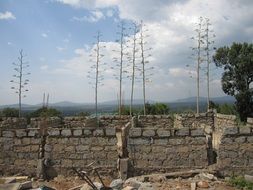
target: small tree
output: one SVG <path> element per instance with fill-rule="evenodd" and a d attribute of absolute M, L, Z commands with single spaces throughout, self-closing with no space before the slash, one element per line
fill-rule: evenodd
<path fill-rule="evenodd" d="M 18 74 L 14 74 L 13 77 L 16 79 L 9 81 L 15 85 L 10 88 L 12 89 L 18 94 L 19 106 L 19 117 L 21 117 L 22 109 L 22 98 L 25 98 L 26 96 L 24 93 L 28 91 L 28 89 L 26 87 L 29 81 L 28 79 L 25 79 L 26 76 L 31 74 L 29 72 L 25 72 L 25 68 L 26 70 L 29 66 L 28 62 L 26 62 L 24 61 L 24 57 L 23 50 L 20 50 L 19 52 L 20 56 L 18 58 L 18 63 L 15 63 L 14 61 L 13 65 L 15 66 L 14 71 Z"/>
<path fill-rule="evenodd" d="M 223 91 L 227 94 L 235 97 L 236 101 L 236 109 L 239 114 L 241 121 L 246 121 L 248 116 L 253 115 L 253 88 L 249 86 L 253 83 L 253 44 L 243 43 L 244 44 L 238 43 L 233 43 L 231 47 L 226 46 L 218 49 L 213 57 L 214 61 L 217 67 L 222 67 L 224 70 L 221 81 L 222 83 L 222 87 Z"/>
<path fill-rule="evenodd" d="M 3 117 L 18 117 L 19 115 L 19 110 L 14 108 L 4 108 L 1 112 L 0 116 L 1 115 Z"/>

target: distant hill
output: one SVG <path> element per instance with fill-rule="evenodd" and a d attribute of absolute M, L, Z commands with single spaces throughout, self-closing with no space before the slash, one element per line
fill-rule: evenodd
<path fill-rule="evenodd" d="M 213 97 L 209 98 L 212 99 L 210 100 L 216 103 L 230 103 L 235 102 L 235 98 L 231 96 L 224 96 L 220 97 Z M 178 103 L 189 102 L 187 103 L 192 102 L 196 102 L 196 97 L 187 97 L 189 98 L 179 99 L 171 103 Z M 199 97 L 199 101 L 202 102 L 206 102 L 207 100 L 207 98 L 205 97 Z"/>
<path fill-rule="evenodd" d="M 111 101 L 107 101 L 99 103 L 101 105 L 118 105 L 118 101 L 117 100 L 113 100 Z M 143 103 L 143 99 L 135 99 L 134 101 L 133 99 L 133 104 L 136 105 L 144 104 Z M 127 100 L 123 100 L 123 104 L 126 105 L 130 105 L 131 101 L 130 99 L 125 99 Z M 151 100 L 147 100 L 145 101 L 152 104 L 156 102 L 152 100 Z"/>

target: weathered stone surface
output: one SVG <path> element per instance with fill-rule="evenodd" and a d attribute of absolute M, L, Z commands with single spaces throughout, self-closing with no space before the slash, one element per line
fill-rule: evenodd
<path fill-rule="evenodd" d="M 15 135 L 14 131 L 2 131 L 2 135 L 3 137 L 7 137 L 11 138 L 15 136 Z"/>
<path fill-rule="evenodd" d="M 238 134 L 238 127 L 228 127 L 224 129 L 223 135 L 233 135 Z"/>
<path fill-rule="evenodd" d="M 142 135 L 145 137 L 151 137 L 155 136 L 155 130 L 149 129 L 145 129 L 147 130 L 144 130 Z"/>
<path fill-rule="evenodd" d="M 160 129 L 158 129 L 157 132 L 158 136 L 161 137 L 169 137 L 170 135 L 170 130 Z"/>
<path fill-rule="evenodd" d="M 74 130 L 73 131 L 73 135 L 76 136 L 81 136 L 82 134 L 82 129 L 76 129 Z"/>
<path fill-rule="evenodd" d="M 28 132 L 28 136 L 31 137 L 33 137 L 39 134 L 38 130 L 36 129 L 30 129 Z"/>
<path fill-rule="evenodd" d="M 123 187 L 123 183 L 124 183 L 122 179 L 117 179 L 113 180 L 110 184 L 110 187 L 114 190 L 121 190 Z"/>
<path fill-rule="evenodd" d="M 142 129 L 140 128 L 130 128 L 129 132 L 129 136 L 132 137 L 140 137 L 142 134 Z"/>
<path fill-rule="evenodd" d="M 17 129 L 16 132 L 16 136 L 19 137 L 24 137 L 28 134 L 27 133 L 25 129 Z"/>
<path fill-rule="evenodd" d="M 249 127 L 244 126 L 239 128 L 240 134 L 250 134 L 251 132 L 251 128 Z"/>
<path fill-rule="evenodd" d="M 84 135 L 88 136 L 92 134 L 92 131 L 87 129 L 84 129 L 83 132 Z"/>
<path fill-rule="evenodd" d="M 60 134 L 60 130 L 58 129 L 50 129 L 49 131 L 48 129 L 48 134 L 51 136 L 59 136 Z"/>
<path fill-rule="evenodd" d="M 116 134 L 116 129 L 112 127 L 107 128 L 105 130 L 106 136 L 115 136 Z"/>
<path fill-rule="evenodd" d="M 204 129 L 200 128 L 195 128 L 197 129 L 191 129 L 191 136 L 204 136 Z"/>
<path fill-rule="evenodd" d="M 182 129 L 178 129 L 175 131 L 175 135 L 178 136 L 188 136 L 189 134 L 189 128 L 180 128 Z"/>
<path fill-rule="evenodd" d="M 64 129 L 61 131 L 61 135 L 64 136 L 71 136 L 72 134 L 70 129 Z"/>
<path fill-rule="evenodd" d="M 104 136 L 104 130 L 102 129 L 97 129 L 93 131 L 93 135 L 96 136 Z"/>

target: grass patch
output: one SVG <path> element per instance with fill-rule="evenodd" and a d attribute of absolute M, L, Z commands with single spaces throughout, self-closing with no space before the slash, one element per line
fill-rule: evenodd
<path fill-rule="evenodd" d="M 237 177 L 231 177 L 229 181 L 229 185 L 230 184 L 235 187 L 240 189 L 247 190 L 253 190 L 253 183 L 251 182 L 246 181 L 244 178 L 245 177 L 239 176 Z"/>

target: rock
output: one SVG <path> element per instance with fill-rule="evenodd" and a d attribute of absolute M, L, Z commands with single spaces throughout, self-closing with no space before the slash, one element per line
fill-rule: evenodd
<path fill-rule="evenodd" d="M 199 181 L 197 184 L 198 187 L 203 188 L 208 188 L 209 186 L 208 182 L 204 181 Z"/>
<path fill-rule="evenodd" d="M 20 190 L 27 189 L 31 189 L 32 187 L 32 181 L 28 181 L 21 183 L 21 187 Z"/>
<path fill-rule="evenodd" d="M 129 186 L 133 187 L 137 189 L 141 186 L 141 181 L 140 183 L 137 179 L 133 178 L 130 178 L 126 180 L 124 184 L 125 186 Z"/>
<path fill-rule="evenodd" d="M 196 182 L 192 182 L 191 185 L 191 190 L 196 190 Z"/>
<path fill-rule="evenodd" d="M 15 177 L 11 177 L 11 178 L 6 179 L 4 183 L 7 184 L 11 183 L 15 183 L 16 182 L 16 178 Z"/>
<path fill-rule="evenodd" d="M 0 190 L 19 190 L 21 185 L 20 183 L 11 183 L 7 184 L 0 184 Z"/>
<path fill-rule="evenodd" d="M 253 176 L 251 175 L 244 175 L 245 180 L 249 182 L 252 182 L 253 184 Z"/>
<path fill-rule="evenodd" d="M 84 184 L 82 188 L 79 190 L 92 190 L 94 189 L 87 184 Z M 96 186 L 98 190 L 102 189 L 102 187 L 103 187 L 101 183 L 95 182 L 93 182 L 95 186 Z"/>
<path fill-rule="evenodd" d="M 122 179 L 115 179 L 117 180 L 113 180 L 110 185 L 110 187 L 114 190 L 121 190 L 123 187 L 123 183 Z"/>
<path fill-rule="evenodd" d="M 198 175 L 200 176 L 199 177 L 202 179 L 213 180 L 217 180 L 217 178 L 212 174 L 206 173 L 202 173 Z"/>
<path fill-rule="evenodd" d="M 154 188 L 151 183 L 141 183 L 141 186 L 137 189 L 140 190 L 154 190 Z"/>
<path fill-rule="evenodd" d="M 136 190 L 138 189 L 131 186 L 127 186 L 122 189 L 123 190 Z"/>

